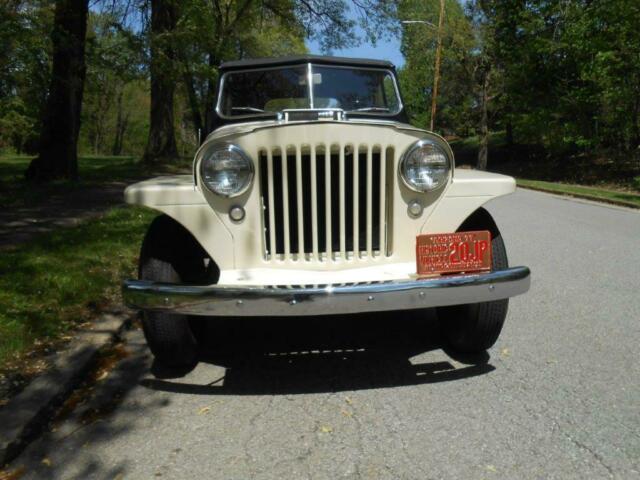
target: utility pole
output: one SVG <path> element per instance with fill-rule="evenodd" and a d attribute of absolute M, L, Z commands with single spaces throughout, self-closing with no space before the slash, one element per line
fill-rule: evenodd
<path fill-rule="evenodd" d="M 433 131 L 435 126 L 435 119 L 437 107 L 437 100 L 440 75 L 440 70 L 443 30 L 444 26 L 445 4 L 445 0 L 440 0 L 440 9 L 439 20 L 437 30 L 437 41 L 435 62 L 434 75 L 434 80 L 432 92 L 430 126 L 430 130 Z M 434 24 L 425 20 L 401 20 L 401 24 L 423 24 L 432 28 L 436 28 Z"/>
<path fill-rule="evenodd" d="M 435 63 L 434 80 L 432 95 L 430 129 L 432 131 L 434 130 L 436 113 L 438 89 L 440 76 L 440 67 L 442 43 L 443 26 L 445 10 L 445 0 L 440 0 L 440 11 L 437 35 L 437 42 Z"/>

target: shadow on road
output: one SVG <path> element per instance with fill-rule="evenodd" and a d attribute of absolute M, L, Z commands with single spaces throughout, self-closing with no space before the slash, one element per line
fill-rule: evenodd
<path fill-rule="evenodd" d="M 150 355 L 139 330 L 127 335 L 126 354 L 114 356 L 118 359 L 105 379 L 102 374 L 74 393 L 52 423 L 50 430 L 11 465 L 12 471 L 25 473 L 23 478 L 118 478 L 128 471 L 133 460 L 126 457 L 115 463 L 104 462 L 100 455 L 100 447 L 128 434 L 133 429 L 149 428 L 149 419 L 154 411 L 167 407 L 173 402 L 175 394 L 224 395 L 276 395 L 333 392 L 427 384 L 457 380 L 482 375 L 494 371 L 487 354 L 464 358 L 455 357 L 449 352 L 437 352 L 443 345 L 434 313 L 414 311 L 331 317 L 259 318 L 207 320 L 196 326 L 203 341 L 200 366 L 190 372 L 169 372 L 154 365 L 151 370 L 155 378 L 148 378 Z M 131 395 L 140 384 L 148 390 L 158 391 L 158 395 Z"/>
<path fill-rule="evenodd" d="M 155 377 L 142 380 L 141 385 L 154 390 L 176 393 L 211 395 L 259 395 L 320 393 L 435 383 L 477 376 L 495 370 L 489 363 L 489 354 L 466 357 L 455 356 L 448 351 L 449 358 L 470 365 L 456 367 L 450 361 L 420 362 L 419 355 L 443 347 L 434 312 L 403 312 L 327 317 L 305 317 L 272 319 L 258 318 L 210 320 L 200 325 L 203 344 L 200 361 L 226 368 L 224 376 L 210 379 L 208 383 L 190 383 L 188 372 L 166 370 L 154 364 L 151 370 Z"/>

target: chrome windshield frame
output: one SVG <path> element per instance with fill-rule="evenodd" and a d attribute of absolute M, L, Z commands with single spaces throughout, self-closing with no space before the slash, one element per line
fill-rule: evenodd
<path fill-rule="evenodd" d="M 312 62 L 298 65 L 300 66 L 306 65 L 307 75 L 307 97 L 309 101 L 310 108 L 306 109 L 295 109 L 312 111 L 319 110 L 330 110 L 327 108 L 315 108 L 314 103 L 313 80 L 313 68 L 316 67 L 353 70 L 382 71 L 391 78 L 398 103 L 397 109 L 393 112 L 361 112 L 350 110 L 344 110 L 345 115 L 385 117 L 394 117 L 403 111 L 404 107 L 397 80 L 395 73 L 390 69 L 382 69 L 370 67 L 366 67 L 342 65 L 333 65 L 315 64 Z M 221 76 L 215 110 L 218 116 L 225 120 L 259 119 L 262 118 L 278 118 L 282 111 L 236 115 L 227 115 L 222 112 L 222 101 L 226 77 L 236 73 L 255 72 L 260 71 L 290 69 L 298 66 L 297 64 L 284 66 L 265 67 L 239 70 L 225 73 Z"/>

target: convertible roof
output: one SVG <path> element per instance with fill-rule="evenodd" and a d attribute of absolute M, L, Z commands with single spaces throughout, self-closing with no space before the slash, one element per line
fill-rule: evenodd
<path fill-rule="evenodd" d="M 220 69 L 225 71 L 232 70 L 266 67 L 284 66 L 309 63 L 322 64 L 326 65 L 359 66 L 364 66 L 374 68 L 395 69 L 394 65 L 390 61 L 355 58 L 338 57 L 314 55 L 297 55 L 295 56 L 269 58 L 249 59 L 225 62 L 220 65 Z"/>

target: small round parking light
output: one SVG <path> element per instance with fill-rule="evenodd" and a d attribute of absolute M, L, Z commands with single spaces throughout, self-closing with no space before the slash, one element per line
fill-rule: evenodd
<path fill-rule="evenodd" d="M 239 222 L 243 220 L 245 216 L 245 211 L 243 207 L 239 206 L 232 206 L 229 211 L 229 215 L 231 219 L 235 222 Z"/>
<path fill-rule="evenodd" d="M 408 204 L 408 209 L 409 215 L 415 218 L 419 217 L 422 214 L 423 208 L 422 204 L 418 201 L 417 200 L 413 200 Z"/>

